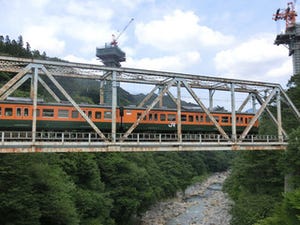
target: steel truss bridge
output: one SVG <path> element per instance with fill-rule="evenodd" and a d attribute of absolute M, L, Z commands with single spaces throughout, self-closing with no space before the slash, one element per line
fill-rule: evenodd
<path fill-rule="evenodd" d="M 284 101 L 294 113 L 296 118 L 300 121 L 300 114 L 280 85 L 275 83 L 260 82 L 177 73 L 127 68 L 118 68 L 89 64 L 40 60 L 0 56 L 0 71 L 14 74 L 11 80 L 0 88 L 0 100 L 5 100 L 27 80 L 31 78 L 31 85 L 30 96 L 32 100 L 33 110 L 32 130 L 24 132 L 16 131 L 0 132 L 0 152 L 4 153 L 25 152 L 82 152 L 147 151 L 189 151 L 212 150 L 285 150 L 287 145 L 287 134 L 282 127 L 281 101 Z M 91 79 L 101 83 L 107 81 L 111 82 L 112 98 L 111 108 L 112 112 L 111 133 L 103 133 L 84 112 L 71 96 L 57 80 L 56 77 Z M 38 101 L 38 84 L 39 82 L 58 103 L 62 101 L 45 81 L 45 78 L 52 83 L 73 106 L 92 128 L 93 132 L 86 133 L 68 132 L 39 132 L 36 128 L 37 117 L 36 112 Z M 118 83 L 151 84 L 153 88 L 137 106 L 141 107 L 148 103 L 144 111 L 128 130 L 123 133 L 117 133 L 116 113 L 117 109 L 117 89 Z M 134 133 L 135 129 L 143 119 L 156 105 L 163 106 L 162 100 L 164 95 L 169 95 L 177 107 L 177 133 L 173 134 L 155 133 Z M 217 130 L 217 134 L 188 134 L 182 133 L 181 109 L 182 93 L 183 89 L 189 94 L 210 119 Z M 215 92 L 230 92 L 232 125 L 230 133 L 226 132 L 222 126 L 218 123 L 212 114 Z M 277 127 L 277 136 L 248 135 L 251 128 L 265 111 Z M 236 114 L 241 113 L 251 100 L 255 114 L 241 134 L 237 134 Z M 208 91 L 209 104 L 205 105 L 203 97 L 197 94 L 198 89 Z M 246 96 L 241 105 L 238 106 L 236 97 L 237 93 L 244 93 Z M 268 107 L 271 103 L 277 110 L 275 117 Z M 100 104 L 103 97 L 102 84 L 99 88 L 100 98 Z M 149 101 L 157 90 L 158 94 L 149 105 Z M 176 96 L 169 89 L 176 88 Z M 259 109 L 254 108 L 258 102 Z"/>

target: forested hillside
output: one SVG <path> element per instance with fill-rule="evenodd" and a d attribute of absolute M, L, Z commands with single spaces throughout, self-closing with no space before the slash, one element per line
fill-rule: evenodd
<path fill-rule="evenodd" d="M 283 121 L 285 130 L 289 133 L 289 144 L 287 152 L 273 152 L 269 151 L 259 152 L 242 152 L 238 154 L 234 161 L 230 178 L 227 180 L 225 188 L 235 203 L 232 208 L 231 212 L 233 217 L 231 224 L 234 225 L 295 225 L 300 224 L 300 128 L 299 123 L 288 109 L 287 105 L 283 104 Z M 300 109 L 300 74 L 293 75 L 288 84 L 288 89 L 287 93 L 297 108 Z M 277 132 L 275 126 L 271 126 L 272 122 L 265 117 L 263 117 L 261 133 L 276 134 Z M 285 175 L 288 180 L 291 191 L 284 194 L 284 183 Z"/>
<path fill-rule="evenodd" d="M 94 225 L 135 224 L 139 215 L 151 205 L 159 200 L 174 196 L 178 190 L 183 190 L 189 184 L 212 172 L 227 170 L 232 156 L 229 152 L 159 152 L 155 153 L 72 153 L 58 154 L 52 153 L 44 154 L 40 153 L 28 154 L 0 154 L 0 224 L 7 225 L 80 225 Z M 45 53 L 37 55 L 37 50 L 31 50 L 29 44 L 24 48 L 21 35 L 16 41 L 0 37 L 0 54 L 21 57 L 34 57 L 48 59 Z M 72 96 L 79 101 L 97 103 L 96 95 L 97 87 L 89 86 L 89 84 L 79 80 L 73 83 L 69 80 L 66 84 L 67 91 L 73 90 Z M 23 96 L 28 92 L 29 84 L 25 84 L 14 95 Z M 2 85 L 14 74 L 0 73 L 0 84 Z M 47 99 L 47 94 L 39 91 L 39 97 Z M 118 92 L 122 95 L 126 95 L 126 92 Z M 131 100 L 126 104 L 132 104 Z"/>

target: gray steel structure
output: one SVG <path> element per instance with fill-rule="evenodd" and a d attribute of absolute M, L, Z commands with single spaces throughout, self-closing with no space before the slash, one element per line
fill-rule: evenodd
<path fill-rule="evenodd" d="M 300 73 L 300 24 L 298 23 L 297 22 L 294 26 L 287 28 L 284 34 L 278 34 L 275 39 L 274 44 L 279 45 L 284 44 L 282 45 L 287 45 L 287 46 L 289 50 L 289 56 L 294 56 L 292 57 L 293 61 L 293 73 L 296 74 Z"/>
<path fill-rule="evenodd" d="M 27 137 L 22 141 L 6 138 L 6 133 L 1 134 L 0 152 L 50 152 L 88 151 L 169 151 L 226 150 L 286 150 L 286 133 L 282 127 L 281 104 L 282 99 L 286 102 L 295 114 L 296 118 L 300 121 L 300 113 L 290 100 L 283 89 L 279 84 L 273 83 L 251 81 L 178 73 L 137 69 L 108 67 L 90 64 L 37 60 L 0 56 L 0 71 L 16 73 L 13 78 L 0 88 L 0 100 L 4 100 L 28 79 L 32 79 L 31 95 L 34 110 L 37 106 L 38 81 L 57 102 L 61 101 L 46 83 L 43 77 L 47 77 L 90 125 L 97 137 L 91 141 L 90 137 L 80 142 L 69 139 L 66 141 L 63 134 L 58 135 L 58 139 L 54 142 L 48 139 L 41 139 L 36 129 L 36 114 L 33 115 L 32 130 L 29 134 L 18 134 Z M 90 79 L 101 81 L 110 81 L 112 85 L 112 129 L 110 134 L 104 134 L 89 118 L 72 98 L 57 81 L 54 77 L 64 77 Z M 117 134 L 116 123 L 117 95 L 116 97 L 117 82 L 122 82 L 153 85 L 153 89 L 138 106 L 143 106 L 153 95 L 155 91 L 159 89 L 159 94 L 127 131 L 121 134 Z M 153 139 L 140 139 L 142 134 L 134 134 L 133 132 L 140 122 L 162 99 L 165 94 L 169 94 L 177 106 L 177 135 L 169 140 L 162 139 L 159 135 Z M 185 89 L 211 120 L 219 133 L 212 139 L 203 139 L 200 133 L 196 139 L 181 133 L 181 90 Z M 223 91 L 231 93 L 231 106 L 232 126 L 231 133 L 226 133 L 212 115 L 213 95 L 217 91 Z M 263 112 L 266 112 L 277 126 L 278 134 L 271 142 L 269 137 L 264 141 L 253 136 L 249 137 L 248 133 Z M 241 134 L 236 134 L 236 113 L 242 112 L 245 106 L 253 98 L 260 104 L 260 108 L 255 112 L 255 116 Z M 204 104 L 202 97 L 197 96 L 196 89 L 209 90 L 209 108 Z M 236 94 L 240 92 L 248 94 L 237 110 Z M 277 109 L 276 118 L 267 106 L 275 101 Z M 175 87 L 177 91 L 176 99 L 170 91 L 170 87 Z"/>

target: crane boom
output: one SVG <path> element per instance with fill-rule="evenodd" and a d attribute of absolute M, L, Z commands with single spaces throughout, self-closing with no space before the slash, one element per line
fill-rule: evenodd
<path fill-rule="evenodd" d="M 287 2 L 287 8 L 285 9 L 281 9 L 279 8 L 273 16 L 273 19 L 276 21 L 281 20 L 285 20 L 286 22 L 286 30 L 290 28 L 295 26 L 297 13 L 296 13 L 294 4 L 293 2 L 289 2 L 288 4 Z"/>
<path fill-rule="evenodd" d="M 131 19 L 123 29 L 118 35 L 116 38 L 115 35 L 112 35 L 113 39 L 111 43 L 112 46 L 117 46 L 118 42 L 117 41 L 120 37 L 125 31 L 132 22 L 133 22 L 134 18 L 131 18 Z"/>

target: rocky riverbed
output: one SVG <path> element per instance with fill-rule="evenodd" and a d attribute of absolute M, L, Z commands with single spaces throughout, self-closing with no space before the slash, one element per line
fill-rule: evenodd
<path fill-rule="evenodd" d="M 222 191 L 222 185 L 228 174 L 228 172 L 224 172 L 222 173 L 216 173 L 208 178 L 203 182 L 192 185 L 185 190 L 185 193 L 180 193 L 177 198 L 171 199 L 167 201 L 158 203 L 143 215 L 141 225 L 229 225 L 230 220 L 231 218 L 228 212 L 231 202 Z"/>

